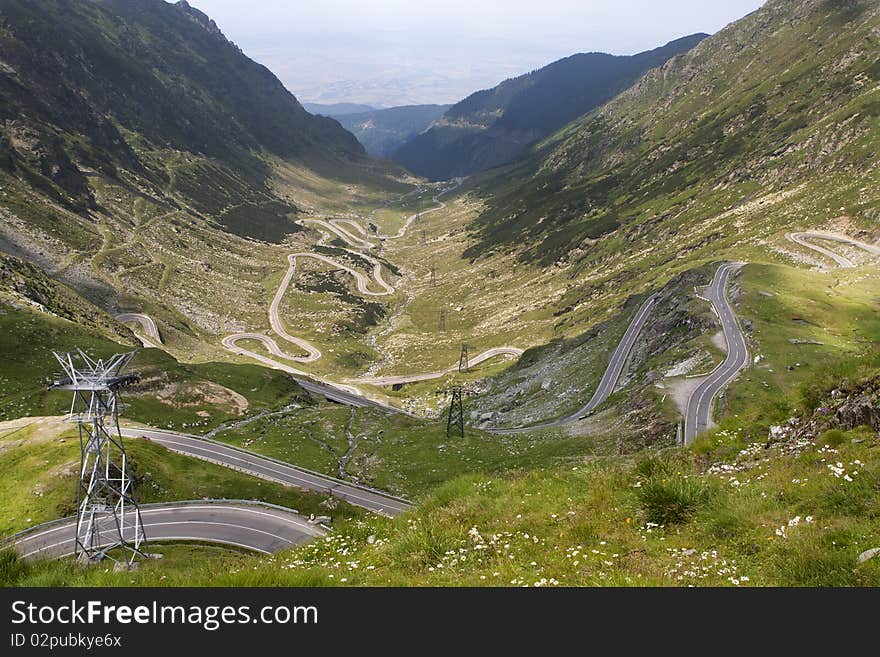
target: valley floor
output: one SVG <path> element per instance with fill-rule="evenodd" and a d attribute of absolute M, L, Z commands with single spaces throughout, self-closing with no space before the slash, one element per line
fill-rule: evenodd
<path fill-rule="evenodd" d="M 877 371 L 870 345 L 879 339 L 876 247 L 834 231 L 775 232 L 758 245 L 745 241 L 707 261 L 697 260 L 608 282 L 609 271 L 627 272 L 623 261 L 583 274 L 564 266 L 536 270 L 504 254 L 468 261 L 465 229 L 480 205 L 471 193 L 451 188 L 417 189 L 365 216 L 304 220 L 305 232 L 271 253 L 285 255 L 286 271 L 264 276 L 262 298 L 251 299 L 251 324 L 220 335 L 198 332 L 183 340 L 171 316 L 143 307 L 121 315 L 145 346 L 135 363 L 143 381 L 131 391 L 129 417 L 148 425 L 196 434 L 327 477 L 327 489 L 300 490 L 275 476 L 189 451 L 176 455 L 157 443 L 130 441 L 138 484 L 144 502 L 234 497 L 276 504 L 333 521 L 328 535 L 265 559 L 214 545 L 162 546 L 169 559 L 147 564 L 125 581 L 105 568 L 4 557 L 4 582 L 18 584 L 154 583 L 199 585 L 215 581 L 218 563 L 229 572 L 220 579 L 227 584 L 492 585 L 872 584 L 878 582 L 875 564 L 856 559 L 878 537 L 866 485 L 875 478 L 877 429 L 859 425 L 823 430 L 757 451 L 771 425 L 801 416 L 804 400 L 825 403 L 830 372 L 843 385 Z M 118 350 L 117 337 L 97 334 L 7 290 L 0 322 L 16 340 L 29 336 L 0 375 L 7 427 L 0 427 L 0 456 L 17 478 L 5 480 L 6 534 L 71 513 L 75 445 L 68 430 L 27 416 L 60 412 L 67 402 L 21 374 L 50 369 L 48 348 L 81 346 L 97 354 Z M 416 507 L 391 520 L 348 504 L 332 478 L 414 500 Z M 747 352 L 699 405 L 703 424 L 680 423 L 702 382 L 724 361 L 735 338 Z M 466 436 L 448 435 L 443 414 L 450 385 L 467 386 Z M 572 304 L 572 295 L 596 283 L 595 292 Z M 464 343 L 470 356 L 466 368 L 456 364 Z M 777 494 L 784 481 L 792 482 L 791 493 Z M 741 270 L 718 262 L 743 260 Z"/>

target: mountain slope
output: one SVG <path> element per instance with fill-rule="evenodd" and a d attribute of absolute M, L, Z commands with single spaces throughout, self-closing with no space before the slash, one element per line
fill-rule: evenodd
<path fill-rule="evenodd" d="M 135 310 L 149 312 L 193 352 L 202 345 L 203 332 L 218 333 L 234 312 L 262 318 L 263 279 L 285 261 L 274 248 L 298 232 L 297 215 L 345 201 L 345 207 L 378 203 L 409 188 L 397 180 L 398 172 L 369 159 L 356 139 L 333 119 L 309 115 L 271 72 L 246 57 L 206 16 L 182 1 L 172 5 L 161 0 L 4 0 L 0 5 L 0 250 L 35 264 L 106 311 Z"/>
<path fill-rule="evenodd" d="M 354 134 L 370 155 L 378 157 L 388 157 L 401 145 L 424 130 L 433 122 L 441 117 L 452 106 L 448 105 L 413 105 L 353 113 L 337 114 L 328 114 L 340 122 L 342 126 Z"/>
<path fill-rule="evenodd" d="M 831 219 L 841 215 L 876 231 L 877 185 L 877 149 L 880 144 L 880 68 L 880 5 L 870 1 L 771 0 L 762 9 L 732 24 L 685 55 L 645 75 L 637 84 L 603 107 L 578 120 L 533 150 L 532 157 L 484 184 L 482 190 L 487 207 L 473 227 L 480 241 L 468 252 L 472 257 L 498 248 L 519 251 L 523 258 L 548 264 L 558 260 L 601 260 L 606 253 L 666 243 L 666 258 L 711 256 L 719 247 L 770 234 L 794 223 Z M 774 215 L 771 221 L 747 223 L 742 218 L 760 207 Z"/>
<path fill-rule="evenodd" d="M 468 174 L 508 162 L 524 150 L 527 145 L 559 128 L 573 119 L 605 102 L 635 82 L 646 70 L 661 65 L 670 58 L 690 50 L 708 35 L 696 34 L 672 42 L 660 48 L 630 56 L 614 56 L 602 53 L 577 54 L 516 78 L 506 80 L 494 88 L 477 92 L 456 104 L 428 130 L 402 145 L 393 155 L 394 159 L 416 173 L 437 180 Z"/>
<path fill-rule="evenodd" d="M 5 125 L 0 140 L 1 168 L 75 212 L 96 206 L 85 177 L 90 169 L 117 180 L 131 174 L 144 178 L 141 183 L 183 195 L 183 201 L 200 211 L 216 212 L 233 202 L 259 197 L 268 201 L 265 184 L 269 172 L 260 152 L 290 159 L 318 153 L 331 157 L 356 158 L 364 154 L 358 142 L 332 119 L 310 116 L 269 70 L 245 57 L 204 14 L 182 2 L 173 5 L 160 0 L 88 0 L 33 2 L 10 0 L 2 4 L 0 42 L 0 120 Z M 159 154 L 166 149 L 187 152 L 210 161 L 216 175 L 234 178 L 225 200 L 207 198 L 197 174 L 176 181 Z"/>

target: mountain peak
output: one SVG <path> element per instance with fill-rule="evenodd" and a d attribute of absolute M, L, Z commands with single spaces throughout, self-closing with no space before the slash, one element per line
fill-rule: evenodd
<path fill-rule="evenodd" d="M 179 0 L 174 6 L 196 23 L 203 27 L 208 32 L 227 42 L 231 43 L 225 36 L 219 28 L 214 20 L 210 18 L 207 14 L 193 7 L 185 0 Z"/>

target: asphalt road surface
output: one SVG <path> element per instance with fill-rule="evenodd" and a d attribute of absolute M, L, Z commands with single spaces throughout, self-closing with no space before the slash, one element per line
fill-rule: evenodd
<path fill-rule="evenodd" d="M 157 326 L 154 320 L 148 315 L 140 313 L 123 313 L 115 316 L 116 320 L 122 323 L 139 323 L 144 330 L 144 336 L 135 332 L 135 335 L 145 347 L 152 348 L 157 348 L 162 342 Z"/>
<path fill-rule="evenodd" d="M 402 375 L 395 375 L 375 377 L 363 377 L 344 380 L 349 383 L 357 383 L 384 386 L 396 385 L 429 380 L 442 377 L 458 370 L 459 364 L 457 363 L 444 370 L 418 374 Z M 487 350 L 469 359 L 469 367 L 473 367 L 485 361 L 498 356 L 507 355 L 518 357 L 522 355 L 523 350 L 515 347 L 495 347 Z"/>
<path fill-rule="evenodd" d="M 720 319 L 727 347 L 727 355 L 724 361 L 703 380 L 691 394 L 686 407 L 684 437 L 684 443 L 689 444 L 711 425 L 714 402 L 718 394 L 747 365 L 749 356 L 744 336 L 727 298 L 727 286 L 730 275 L 741 267 L 744 263 L 724 263 L 717 270 L 710 285 L 706 290 L 706 297 L 712 304 Z"/>
<path fill-rule="evenodd" d="M 143 437 L 172 451 L 218 464 L 264 479 L 290 486 L 294 486 L 330 495 L 373 512 L 391 517 L 409 510 L 412 506 L 409 502 L 380 491 L 346 482 L 221 443 L 193 436 L 163 430 L 122 428 L 122 435 L 130 438 Z"/>
<path fill-rule="evenodd" d="M 185 540 L 224 544 L 263 553 L 271 553 L 307 542 L 325 533 L 321 527 L 311 523 L 292 511 L 271 505 L 220 500 L 198 501 L 141 505 L 141 515 L 147 542 Z M 75 518 L 71 517 L 28 530 L 14 537 L 11 543 L 24 558 L 57 558 L 74 554 L 76 525 Z M 129 530 L 128 537 L 134 533 Z"/>
<path fill-rule="evenodd" d="M 364 408 L 375 408 L 386 413 L 402 414 L 412 417 L 416 416 L 399 408 L 368 398 L 355 388 L 338 384 L 333 384 L 311 379 L 307 373 L 258 353 L 237 345 L 237 341 L 243 339 L 260 340 L 272 354 L 279 355 L 283 353 L 273 339 L 265 335 L 254 333 L 241 333 L 224 337 L 222 342 L 225 348 L 235 353 L 246 356 L 263 363 L 272 368 L 289 373 L 292 377 L 301 387 L 309 392 L 322 396 L 329 400 L 349 406 Z"/>
<path fill-rule="evenodd" d="M 807 241 L 809 239 L 816 239 L 845 244 L 858 248 L 874 255 L 880 257 L 880 247 L 862 242 L 841 234 L 815 231 L 790 233 L 786 235 L 789 240 L 820 253 L 835 261 L 840 267 L 849 268 L 856 266 L 851 260 L 827 248 Z"/>
<path fill-rule="evenodd" d="M 491 429 L 490 433 L 501 434 L 512 434 L 567 425 L 585 417 L 607 399 L 613 391 L 629 355 L 650 313 L 657 296 L 656 294 L 647 298 L 637 312 L 612 355 L 608 365 L 595 391 L 589 401 L 579 409 L 559 419 L 530 426 L 511 429 Z"/>

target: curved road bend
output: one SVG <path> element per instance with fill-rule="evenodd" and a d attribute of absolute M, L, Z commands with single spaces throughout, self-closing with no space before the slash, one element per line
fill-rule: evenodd
<path fill-rule="evenodd" d="M 717 270 L 710 285 L 706 291 L 706 296 L 713 306 L 721 321 L 727 348 L 727 355 L 724 361 L 703 380 L 691 394 L 687 403 L 685 417 L 684 442 L 686 445 L 692 443 L 696 436 L 711 426 L 714 401 L 719 392 L 747 365 L 749 356 L 743 333 L 728 300 L 726 291 L 729 278 L 732 273 L 742 267 L 744 263 L 723 263 Z"/>
<path fill-rule="evenodd" d="M 359 272 L 323 255 L 302 252 L 288 255 L 288 269 L 274 295 L 269 308 L 269 320 L 271 328 L 282 338 L 304 350 L 307 354 L 303 356 L 294 356 L 281 351 L 275 344 L 275 351 L 264 338 L 253 338 L 263 341 L 274 355 L 298 362 L 314 362 L 322 357 L 322 352 L 304 339 L 299 338 L 288 333 L 279 313 L 281 303 L 289 285 L 296 271 L 297 257 L 311 257 L 337 268 L 345 271 L 355 278 L 358 290 L 363 294 L 374 296 L 388 295 L 394 293 L 394 288 L 387 284 L 382 277 L 380 263 L 372 258 L 367 258 L 374 266 L 374 276 L 377 283 L 383 288 L 384 292 L 371 292 L 368 287 L 369 281 Z M 252 336 L 260 334 L 247 333 L 249 334 L 237 334 L 223 339 L 222 343 L 229 350 L 227 339 L 237 340 L 246 335 Z"/>
<path fill-rule="evenodd" d="M 372 512 L 392 517 L 411 509 L 411 503 L 378 490 L 353 484 L 212 440 L 168 431 L 145 428 L 122 428 L 122 435 L 129 438 L 143 437 L 172 451 L 234 469 L 270 481 L 331 495 Z"/>
<path fill-rule="evenodd" d="M 355 388 L 311 379 L 309 374 L 263 355 L 245 348 L 237 346 L 237 341 L 243 339 L 250 339 L 262 341 L 272 353 L 278 355 L 283 353 L 273 339 L 265 335 L 253 333 L 241 333 L 224 337 L 222 343 L 225 348 L 234 353 L 245 356 L 263 363 L 271 368 L 286 372 L 291 375 L 298 385 L 309 392 L 322 396 L 332 401 L 354 407 L 368 408 L 375 408 L 384 412 L 405 415 L 412 417 L 418 417 L 404 410 L 369 398 L 365 396 Z"/>
<path fill-rule="evenodd" d="M 589 401 L 576 411 L 558 419 L 530 426 L 511 429 L 489 429 L 492 434 L 513 434 L 566 425 L 583 418 L 607 399 L 613 391 L 629 355 L 646 321 L 657 298 L 657 294 L 653 294 L 645 300 L 635 315 L 612 355 L 608 365 L 595 391 Z"/>
<path fill-rule="evenodd" d="M 383 376 L 379 377 L 367 377 L 344 379 L 348 383 L 357 383 L 381 386 L 397 385 L 429 380 L 439 378 L 458 370 L 458 362 L 444 370 L 419 374 Z M 497 356 L 506 355 L 518 357 L 523 354 L 523 350 L 515 347 L 495 347 L 487 350 L 469 359 L 468 366 L 472 367 Z"/>
<path fill-rule="evenodd" d="M 357 221 L 350 219 L 314 219 L 308 218 L 297 221 L 301 224 L 311 223 L 331 231 L 348 244 L 354 248 L 369 249 L 375 248 L 375 244 L 353 234 L 340 224 L 347 225 L 366 238 L 371 236 Z M 431 200 L 438 206 L 419 212 L 413 213 L 406 218 L 402 227 L 394 234 L 376 234 L 372 235 L 375 239 L 384 240 L 397 239 L 403 237 L 413 222 L 417 217 L 441 210 L 447 207 L 445 202 L 440 200 L 441 196 L 461 186 L 464 178 L 457 178 L 455 184 L 448 187 L 438 192 Z M 403 196 L 408 196 L 411 192 Z"/>
<path fill-rule="evenodd" d="M 144 347 L 151 348 L 158 348 L 162 343 L 158 328 L 154 320 L 148 315 L 140 313 L 122 313 L 115 316 L 116 320 L 122 323 L 139 323 L 144 330 L 145 335 L 140 335 L 135 332 L 135 335 L 142 343 Z"/>
<path fill-rule="evenodd" d="M 377 284 L 384 289 L 380 292 L 376 292 L 369 289 L 369 279 L 361 273 L 327 256 L 306 252 L 288 254 L 289 270 L 290 278 L 286 277 L 286 283 L 278 290 L 286 289 L 295 270 L 297 258 L 307 257 L 316 259 L 338 269 L 344 270 L 355 278 L 358 291 L 362 294 L 368 296 L 385 296 L 395 293 L 395 288 L 387 283 L 382 276 L 381 263 L 367 255 L 356 253 L 360 258 L 365 259 L 373 265 L 373 277 Z"/>
<path fill-rule="evenodd" d="M 302 225 L 310 223 L 335 233 L 338 237 L 351 246 L 355 248 L 370 249 L 374 248 L 373 244 L 364 239 L 357 237 L 341 226 L 338 226 L 336 222 L 342 223 L 343 220 L 325 220 L 321 219 L 305 218 L 296 222 Z M 356 225 L 352 220 L 344 220 L 344 223 L 351 225 Z"/>
<path fill-rule="evenodd" d="M 439 211 L 447 207 L 445 202 L 441 201 L 440 197 L 462 185 L 464 178 L 455 178 L 455 184 L 445 188 L 432 197 L 432 201 L 438 205 L 436 207 L 412 214 L 406 220 L 403 226 L 399 229 L 397 233 L 390 235 L 377 234 L 376 237 L 381 240 L 392 239 L 397 239 L 403 237 L 412 223 L 417 217 Z"/>
<path fill-rule="evenodd" d="M 311 524 L 293 511 L 271 505 L 220 500 L 209 500 L 178 503 L 166 503 L 141 505 L 141 514 L 147 541 L 189 540 L 223 544 L 268 554 L 307 542 L 326 533 L 318 526 Z M 43 557 L 57 558 L 74 554 L 76 525 L 76 518 L 70 517 L 57 522 L 39 526 L 16 535 L 10 542 L 23 558 Z"/>
<path fill-rule="evenodd" d="M 846 268 L 851 268 L 856 265 L 849 259 L 825 247 L 807 241 L 807 239 L 817 239 L 846 244 L 863 250 L 876 256 L 880 257 L 880 247 L 859 241 L 841 234 L 816 231 L 788 233 L 786 237 L 797 244 L 818 252 L 833 260 L 840 266 Z"/>

